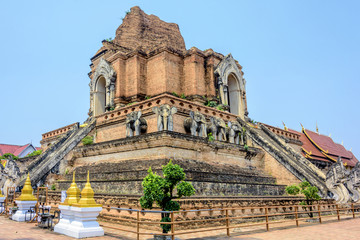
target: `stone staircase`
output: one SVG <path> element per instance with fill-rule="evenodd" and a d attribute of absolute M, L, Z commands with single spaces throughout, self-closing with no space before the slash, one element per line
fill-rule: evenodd
<path fill-rule="evenodd" d="M 325 197 L 328 195 L 328 189 L 325 184 L 325 180 L 326 178 L 323 172 L 322 172 L 315 166 L 309 161 L 287 144 L 286 144 L 284 140 L 279 137 L 266 128 L 264 125 L 260 124 L 258 128 L 254 128 L 250 126 L 245 122 L 239 118 L 237 119 L 246 130 L 249 136 L 254 142 L 260 146 L 273 157 L 289 171 L 293 174 L 300 180 L 304 179 L 310 183 L 318 188 L 322 196 Z"/>
<path fill-rule="evenodd" d="M 62 137 L 50 147 L 42 154 L 33 163 L 28 166 L 27 171 L 23 172 L 17 185 L 18 186 L 22 186 L 25 181 L 27 173 L 29 173 L 31 177 L 32 185 L 36 185 L 38 186 L 42 185 L 47 176 L 51 171 L 53 169 L 59 165 L 64 156 L 70 152 L 90 131 L 94 129 L 96 123 L 95 119 L 87 121 L 87 126 L 83 127 L 79 127 L 79 125 L 76 125 Z"/>

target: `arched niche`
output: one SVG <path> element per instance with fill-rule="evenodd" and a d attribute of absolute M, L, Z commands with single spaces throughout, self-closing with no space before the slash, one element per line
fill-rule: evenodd
<path fill-rule="evenodd" d="M 230 112 L 234 114 L 244 118 L 245 115 L 247 115 L 246 92 L 245 85 L 246 84 L 241 70 L 235 60 L 230 53 L 221 61 L 215 69 L 214 72 L 217 77 L 216 83 L 219 96 L 220 102 L 225 105 L 229 105 Z"/>
<path fill-rule="evenodd" d="M 90 116 L 96 116 L 103 113 L 108 110 L 114 108 L 115 85 L 116 77 L 116 73 L 111 64 L 102 58 L 101 58 L 96 68 L 96 70 L 89 85 L 90 87 Z"/>
<path fill-rule="evenodd" d="M 106 81 L 104 77 L 102 76 L 100 76 L 96 82 L 95 89 L 94 93 L 93 91 L 94 105 L 94 112 L 95 116 L 99 115 L 105 112 L 106 104 L 107 106 L 106 99 Z"/>
<path fill-rule="evenodd" d="M 228 77 L 227 79 L 228 87 L 228 92 L 227 90 L 228 96 L 228 104 L 230 108 L 230 113 L 232 113 L 236 115 L 240 115 L 241 111 L 241 100 L 240 85 L 235 75 L 231 73 Z"/>

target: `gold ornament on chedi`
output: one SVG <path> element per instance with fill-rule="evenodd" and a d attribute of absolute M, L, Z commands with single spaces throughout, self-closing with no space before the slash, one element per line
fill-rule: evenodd
<path fill-rule="evenodd" d="M 68 205 L 70 206 L 79 202 L 80 196 L 80 190 L 75 182 L 75 170 L 73 173 L 73 180 L 71 184 L 69 189 L 68 189 L 66 193 L 67 193 L 67 197 L 63 203 L 60 205 Z"/>
<path fill-rule="evenodd" d="M 81 192 L 81 197 L 80 201 L 76 204 L 72 205 L 75 207 L 82 207 L 80 208 L 87 207 L 101 207 L 102 205 L 95 202 L 94 196 L 94 192 L 91 186 L 89 178 L 89 172 L 88 170 L 87 179 L 87 183 L 86 183 L 84 188 Z"/>
<path fill-rule="evenodd" d="M 28 173 L 28 175 L 23 188 L 21 195 L 15 200 L 22 201 L 37 201 L 36 197 L 33 194 L 33 190 L 31 186 L 31 181 L 29 175 Z"/>

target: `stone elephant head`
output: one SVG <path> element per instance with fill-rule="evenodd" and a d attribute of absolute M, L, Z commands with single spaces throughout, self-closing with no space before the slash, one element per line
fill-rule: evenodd
<path fill-rule="evenodd" d="M 126 137 L 136 136 L 140 135 L 141 130 L 142 132 L 146 131 L 147 127 L 147 124 L 145 119 L 141 117 L 142 115 L 141 111 L 136 111 L 129 113 L 126 117 Z"/>
<path fill-rule="evenodd" d="M 215 139 L 215 140 L 226 141 L 226 129 L 227 127 L 225 122 L 222 118 L 216 117 L 210 117 L 211 126 L 210 128 Z"/>
<path fill-rule="evenodd" d="M 229 133 L 229 142 L 232 143 L 240 144 L 241 137 L 243 132 L 242 133 L 242 128 L 238 121 L 228 121 Z"/>
<path fill-rule="evenodd" d="M 175 107 L 170 107 L 170 106 L 166 104 L 158 107 L 155 107 L 152 109 L 154 113 L 156 113 L 158 116 L 157 121 L 157 125 L 158 131 L 166 130 L 173 131 L 173 113 L 174 115 L 177 111 L 177 108 Z"/>
<path fill-rule="evenodd" d="M 185 129 L 189 132 L 191 132 L 191 135 L 196 136 L 204 137 L 206 138 L 207 137 L 206 120 L 205 116 L 198 111 L 190 111 L 190 117 L 185 119 L 184 121 L 184 125 Z"/>

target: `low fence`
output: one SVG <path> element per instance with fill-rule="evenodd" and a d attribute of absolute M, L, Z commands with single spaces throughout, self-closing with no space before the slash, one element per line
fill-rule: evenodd
<path fill-rule="evenodd" d="M 326 220 L 332 218 L 339 221 L 345 216 L 349 215 L 354 219 L 360 212 L 360 205 L 355 205 L 341 206 L 337 204 L 323 204 L 321 205 L 305 205 L 273 206 L 251 207 L 191 210 L 167 211 L 136 210 L 134 209 L 111 207 L 102 207 L 105 211 L 118 213 L 114 215 L 103 216 L 104 220 L 108 220 L 119 223 L 111 226 L 102 221 L 101 226 L 105 228 L 113 229 L 134 234 L 139 240 L 141 235 L 150 235 L 169 236 L 172 240 L 177 236 L 215 231 L 217 236 L 222 233 L 230 236 L 233 229 L 258 226 L 264 226 L 264 230 L 269 231 L 272 224 L 285 223 L 293 223 L 295 227 L 310 222 L 317 222 L 321 224 Z M 169 232 L 163 233 L 160 225 L 168 225 Z M 161 222 L 162 216 L 169 216 L 169 222 Z"/>

